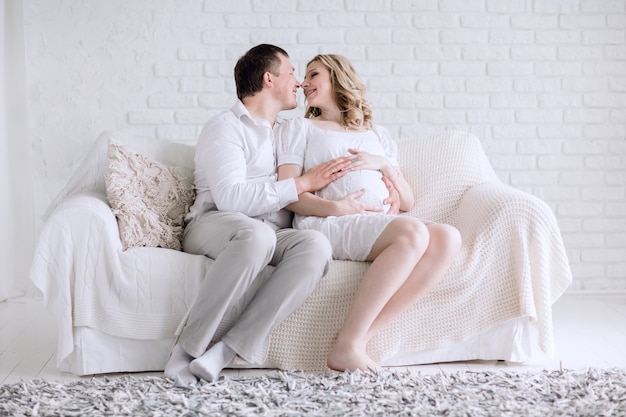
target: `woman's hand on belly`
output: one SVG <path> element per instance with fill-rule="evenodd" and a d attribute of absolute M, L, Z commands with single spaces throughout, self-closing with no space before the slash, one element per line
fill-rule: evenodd
<path fill-rule="evenodd" d="M 358 170 L 366 170 L 382 171 L 386 169 L 390 166 L 389 160 L 385 156 L 381 155 L 373 154 L 368 152 L 362 151 L 358 149 L 351 148 L 347 151 L 352 154 L 352 163 L 349 169 L 353 171 Z"/>
<path fill-rule="evenodd" d="M 387 213 L 390 214 L 399 214 L 400 210 L 400 198 L 399 194 L 397 190 L 391 181 L 386 177 L 382 175 L 382 180 L 387 188 L 389 195 L 382 203 L 389 206 Z"/>
<path fill-rule="evenodd" d="M 356 214 L 375 213 L 381 213 L 385 211 L 385 208 L 377 205 L 366 203 L 358 199 L 365 194 L 366 190 L 362 189 L 355 192 L 350 193 L 344 197 L 338 200 L 336 200 L 337 216 Z"/>

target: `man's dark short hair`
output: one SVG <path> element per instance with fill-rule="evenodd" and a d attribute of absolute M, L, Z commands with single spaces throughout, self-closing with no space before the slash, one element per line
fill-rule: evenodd
<path fill-rule="evenodd" d="M 263 74 L 269 72 L 276 76 L 280 75 L 280 67 L 281 61 L 279 55 L 280 54 L 288 58 L 289 56 L 285 50 L 277 46 L 266 44 L 260 44 L 247 51 L 244 55 L 240 57 L 234 69 L 234 75 L 237 92 L 237 97 L 240 99 L 254 95 L 262 90 L 263 84 Z"/>

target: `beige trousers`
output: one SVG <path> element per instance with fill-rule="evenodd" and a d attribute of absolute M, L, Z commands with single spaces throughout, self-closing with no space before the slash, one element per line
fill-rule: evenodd
<path fill-rule="evenodd" d="M 210 211 L 195 218 L 186 227 L 183 242 L 184 252 L 206 256 L 214 259 L 200 286 L 198 294 L 187 315 L 177 342 L 193 357 L 199 357 L 206 351 L 212 341 L 222 340 L 246 361 L 261 365 L 266 359 L 271 331 L 301 305 L 314 290 L 320 278 L 327 272 L 332 256 L 331 244 L 320 232 L 310 230 L 278 229 L 272 224 L 253 219 L 241 213 Z"/>

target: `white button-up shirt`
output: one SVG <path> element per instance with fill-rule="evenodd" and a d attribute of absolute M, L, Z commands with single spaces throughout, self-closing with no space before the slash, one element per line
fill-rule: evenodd
<path fill-rule="evenodd" d="M 294 178 L 277 181 L 277 172 L 273 128 L 267 120 L 253 118 L 239 99 L 232 109 L 215 116 L 207 122 L 201 133 L 196 146 L 194 181 L 197 194 L 195 201 L 186 218 L 188 222 L 200 214 L 216 208 L 223 211 L 240 212 L 257 219 L 270 222 L 280 228 L 291 227 L 291 213 L 283 208 L 288 204 L 299 201 Z M 277 118 L 275 125 L 279 124 L 283 121 Z"/>

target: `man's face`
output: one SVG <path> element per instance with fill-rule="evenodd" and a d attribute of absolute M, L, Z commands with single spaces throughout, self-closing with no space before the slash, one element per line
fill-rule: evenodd
<path fill-rule="evenodd" d="M 300 86 L 300 84 L 295 76 L 295 70 L 289 58 L 282 55 L 279 55 L 281 63 L 279 76 L 273 76 L 273 80 L 276 86 L 275 93 L 276 99 L 280 101 L 283 110 L 290 110 L 297 107 L 297 98 L 296 100 L 297 91 Z"/>

